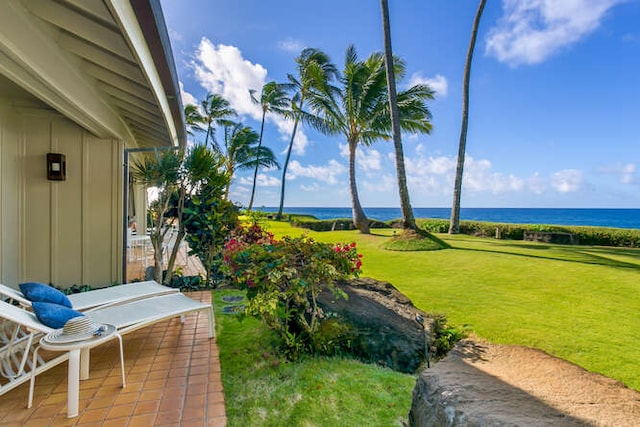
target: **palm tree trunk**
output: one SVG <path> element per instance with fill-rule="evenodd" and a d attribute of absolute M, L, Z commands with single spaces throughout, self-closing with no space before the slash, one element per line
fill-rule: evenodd
<path fill-rule="evenodd" d="M 360 204 L 357 190 L 356 179 L 355 162 L 357 143 L 352 141 L 348 141 L 349 149 L 349 176 L 350 188 L 352 203 L 352 214 L 354 226 L 363 234 L 370 234 L 369 222 Z"/>
<path fill-rule="evenodd" d="M 275 219 L 281 220 L 283 211 L 285 190 L 286 174 L 292 150 L 294 140 L 296 133 L 299 120 L 299 114 L 297 114 L 294 121 L 294 125 L 290 142 L 288 148 L 287 153 L 283 167 L 283 171 L 281 183 L 281 191 L 279 209 Z"/>
<path fill-rule="evenodd" d="M 208 122 L 207 130 L 205 138 L 205 141 L 204 145 L 207 146 L 209 138 L 209 136 L 211 132 L 212 125 L 212 121 L 210 119 Z"/>
<path fill-rule="evenodd" d="M 392 127 L 393 139 L 396 157 L 396 164 L 399 192 L 401 206 L 403 226 L 404 229 L 416 229 L 416 226 L 410 201 L 406 178 L 403 149 L 401 138 L 395 79 L 391 41 L 388 2 L 387 0 L 381 0 L 381 4 L 383 24 L 384 46 L 385 62 L 389 95 L 389 99 Z"/>
<path fill-rule="evenodd" d="M 258 153 L 256 157 L 256 164 L 254 172 L 252 190 L 250 199 L 248 207 L 248 211 L 251 211 L 253 205 L 256 186 L 256 183 L 259 166 L 259 157 L 260 149 L 262 142 L 264 128 L 266 112 L 264 109 L 263 111 L 260 134 L 258 145 Z"/>
<path fill-rule="evenodd" d="M 460 204 L 461 202 L 461 191 L 466 149 L 466 141 L 468 125 L 469 97 L 469 85 L 472 59 L 480 21 L 486 1 L 487 0 L 481 0 L 473 24 L 471 38 L 467 54 L 464 72 L 463 87 L 463 97 L 462 120 L 457 163 L 450 223 L 449 234 L 455 234 L 459 233 Z"/>

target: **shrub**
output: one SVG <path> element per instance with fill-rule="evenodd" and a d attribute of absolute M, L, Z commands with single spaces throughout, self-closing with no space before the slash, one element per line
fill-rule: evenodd
<path fill-rule="evenodd" d="M 428 318 L 431 318 L 431 332 L 432 334 L 430 346 L 430 358 L 433 360 L 438 360 L 443 358 L 453 348 L 454 344 L 462 339 L 467 335 L 462 330 L 448 325 L 446 315 L 439 313 L 430 313 Z"/>
<path fill-rule="evenodd" d="M 359 275 L 361 266 L 361 257 L 357 252 L 355 243 L 332 245 L 318 242 L 306 237 L 274 239 L 272 234 L 265 232 L 257 223 L 247 227 L 239 227 L 225 246 L 223 253 L 225 271 L 241 289 L 246 289 L 248 301 L 245 313 L 262 318 L 280 337 L 283 352 L 290 360 L 295 360 L 304 352 L 318 353 L 333 352 L 343 344 L 335 344 L 335 339 L 349 334 L 338 328 L 323 327 L 324 314 L 317 304 L 317 296 L 324 289 L 330 289 L 339 297 L 346 297 L 334 284 L 336 280 Z"/>
<path fill-rule="evenodd" d="M 312 217 L 304 216 L 296 216 L 290 215 L 290 223 L 296 227 L 308 229 L 319 232 L 324 231 L 349 230 L 355 230 L 356 228 L 353 223 L 353 219 L 342 218 L 327 220 L 319 220 Z M 369 224 L 370 228 L 390 228 L 390 225 L 384 222 L 375 220 L 369 220 Z"/>
<path fill-rule="evenodd" d="M 570 233 L 577 236 L 581 245 L 591 245 L 636 248 L 640 248 L 640 229 L 628 229 L 597 227 L 577 226 L 564 226 L 541 224 L 521 224 L 499 223 L 472 221 L 460 221 L 460 233 L 481 237 L 495 237 L 497 228 L 501 239 L 516 240 L 523 240 L 525 231 L 537 231 Z M 449 221 L 442 219 L 421 219 L 416 221 L 420 228 L 432 233 L 448 233 Z"/>

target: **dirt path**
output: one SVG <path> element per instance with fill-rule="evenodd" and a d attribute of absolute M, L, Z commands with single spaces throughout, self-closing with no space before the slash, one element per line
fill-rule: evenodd
<path fill-rule="evenodd" d="M 618 382 L 598 374 L 590 373 L 575 365 L 534 349 L 515 346 L 498 345 L 474 340 L 465 340 L 459 349 L 462 362 L 532 396 L 546 405 L 552 410 L 581 421 L 586 425 L 605 426 L 640 426 L 640 393 L 630 389 Z"/>

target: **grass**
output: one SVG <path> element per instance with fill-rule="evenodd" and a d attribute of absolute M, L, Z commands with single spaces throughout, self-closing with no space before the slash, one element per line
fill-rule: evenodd
<path fill-rule="evenodd" d="M 384 242 L 382 248 L 387 250 L 404 251 L 427 251 L 444 249 L 448 247 L 448 245 L 440 239 L 429 233 L 421 231 L 406 230 L 398 234 L 394 232 L 393 237 Z"/>
<path fill-rule="evenodd" d="M 315 232 L 291 227 L 288 223 L 270 221 L 265 224 L 276 236 L 305 234 L 321 242 L 356 242 L 363 255 L 363 275 L 392 283 L 424 311 L 446 313 L 449 323 L 469 329 L 479 336 L 493 342 L 534 347 L 620 381 L 632 388 L 640 390 L 637 362 L 640 358 L 640 249 L 551 245 L 535 243 L 437 234 L 452 248 L 435 251 L 406 252 L 383 250 L 383 245 L 392 239 L 393 230 L 374 230 L 372 235 L 361 235 L 356 231 Z M 400 425 L 408 413 L 415 378 L 376 367 L 342 359 L 310 358 L 295 364 L 284 363 L 275 356 L 270 346 L 270 336 L 254 318 L 240 323 L 232 316 L 218 312 L 219 341 L 229 425 Z M 215 292 L 217 311 L 221 306 L 221 292 Z"/>
<path fill-rule="evenodd" d="M 620 381 L 632 388 L 640 390 L 637 362 L 640 358 L 640 315 L 640 249 L 539 244 L 532 242 L 501 240 L 460 235 L 452 236 L 441 234 L 436 235 L 450 245 L 451 249 L 423 252 L 386 251 L 380 248 L 392 237 L 393 230 L 375 230 L 369 237 L 354 231 L 340 231 L 316 233 L 294 228 L 285 223 L 271 222 L 267 226 L 277 235 L 305 233 L 320 241 L 355 241 L 363 255 L 363 275 L 390 282 L 424 311 L 446 313 L 451 324 L 467 327 L 479 336 L 493 342 L 534 347 L 574 363 L 592 372 L 597 372 Z"/>
<path fill-rule="evenodd" d="M 214 291 L 218 342 L 219 346 L 228 426 L 357 426 L 370 425 L 401 426 L 406 419 L 410 406 L 410 395 L 415 382 L 415 377 L 351 360 L 321 357 L 308 357 L 297 363 L 286 363 L 273 352 L 272 337 L 259 321 L 253 318 L 246 318 L 240 323 L 235 316 L 221 313 L 226 304 L 221 298 L 226 295 L 242 295 L 241 291 Z"/>

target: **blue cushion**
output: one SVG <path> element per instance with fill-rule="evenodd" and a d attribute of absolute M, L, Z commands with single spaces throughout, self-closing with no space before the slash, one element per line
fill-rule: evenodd
<path fill-rule="evenodd" d="M 62 328 L 69 319 L 85 315 L 79 312 L 58 304 L 43 302 L 33 302 L 32 307 L 39 321 L 45 325 L 55 329 Z"/>
<path fill-rule="evenodd" d="M 72 304 L 65 294 L 58 290 L 52 287 L 42 283 L 32 282 L 27 282 L 19 285 L 21 291 L 27 299 L 33 302 L 44 302 L 57 304 L 72 308 Z"/>

